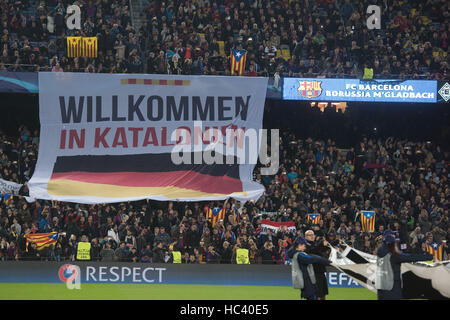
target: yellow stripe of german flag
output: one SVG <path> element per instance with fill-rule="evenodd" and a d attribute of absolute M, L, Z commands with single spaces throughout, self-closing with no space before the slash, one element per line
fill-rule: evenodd
<path fill-rule="evenodd" d="M 49 180 L 47 188 L 47 192 L 52 195 L 65 196 L 85 196 L 107 198 L 117 198 L 136 197 L 153 196 L 160 195 L 169 198 L 192 198 L 225 196 L 227 194 L 213 193 L 209 193 L 196 190 L 174 187 L 175 186 L 159 187 L 135 187 L 119 186 L 103 184 L 89 183 L 63 179 L 59 179 L 57 180 Z M 242 195 L 246 196 L 247 192 L 236 192 L 231 195 Z"/>

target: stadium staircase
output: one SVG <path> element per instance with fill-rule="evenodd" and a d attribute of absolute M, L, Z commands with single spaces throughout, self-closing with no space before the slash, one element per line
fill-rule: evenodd
<path fill-rule="evenodd" d="M 133 28 L 137 33 L 147 19 L 146 10 L 149 4 L 150 0 L 129 0 L 129 5 L 131 13 L 131 21 Z M 141 48 L 141 60 L 143 63 L 143 67 L 144 73 L 146 73 L 147 67 L 147 46 L 149 39 L 146 39 L 145 48 Z"/>
<path fill-rule="evenodd" d="M 137 33 L 138 31 L 146 20 L 147 18 L 146 13 L 146 9 L 150 1 L 146 0 L 129 0 L 130 4 L 131 18 L 132 24 Z"/>

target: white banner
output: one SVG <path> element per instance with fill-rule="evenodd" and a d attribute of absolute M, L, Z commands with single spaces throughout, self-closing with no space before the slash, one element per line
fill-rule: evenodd
<path fill-rule="evenodd" d="M 0 179 L 0 193 L 11 193 L 14 195 L 18 195 L 20 188 L 24 185 L 13 182 L 11 182 L 6 180 Z"/>
<path fill-rule="evenodd" d="M 443 262 L 431 263 L 420 262 L 410 263 L 402 263 L 401 268 L 403 296 L 407 298 L 413 299 L 433 299 L 450 298 L 450 264 L 448 260 Z M 332 266 L 336 268 L 342 272 L 346 273 L 361 285 L 377 294 L 377 281 L 378 269 L 376 256 L 360 251 L 349 246 L 341 253 L 330 245 L 331 251 L 329 258 L 332 262 Z M 354 263 L 359 260 L 367 260 L 369 263 Z"/>
<path fill-rule="evenodd" d="M 128 201 L 145 199 L 190 201 L 209 200 L 222 200 L 230 197 L 243 201 L 259 199 L 264 190 L 263 186 L 253 181 L 253 170 L 257 160 L 261 138 L 261 130 L 267 83 L 267 78 L 246 77 L 191 76 L 69 73 L 39 73 L 39 88 L 41 131 L 39 155 L 35 172 L 29 183 L 30 196 L 35 198 L 83 203 L 102 203 Z"/>

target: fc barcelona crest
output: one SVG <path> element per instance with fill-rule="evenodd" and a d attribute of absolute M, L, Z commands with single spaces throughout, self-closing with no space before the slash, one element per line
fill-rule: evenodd
<path fill-rule="evenodd" d="M 306 81 L 300 80 L 299 83 L 298 93 L 303 97 L 309 98 L 307 99 L 315 98 L 321 95 L 322 90 L 321 85 L 322 81 Z"/>

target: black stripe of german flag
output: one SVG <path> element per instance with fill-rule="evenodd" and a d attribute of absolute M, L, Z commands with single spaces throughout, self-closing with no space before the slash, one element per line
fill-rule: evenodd
<path fill-rule="evenodd" d="M 57 157 L 52 176 L 48 184 L 48 193 L 56 195 L 86 196 L 116 198 L 161 195 L 171 198 L 181 198 L 218 196 L 235 193 L 242 193 L 242 183 L 239 177 L 239 166 L 234 158 L 234 164 L 216 164 L 212 165 L 200 164 L 183 164 L 177 165 L 173 163 L 170 152 L 162 154 L 116 155 L 63 156 Z M 195 154 L 191 153 L 192 162 Z"/>

